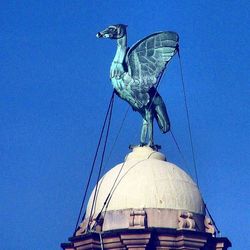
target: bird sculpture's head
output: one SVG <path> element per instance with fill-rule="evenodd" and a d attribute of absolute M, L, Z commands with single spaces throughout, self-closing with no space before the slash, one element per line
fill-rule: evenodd
<path fill-rule="evenodd" d="M 126 31 L 127 25 L 122 24 L 118 24 L 116 25 L 111 25 L 107 28 L 102 31 L 97 33 L 97 38 L 106 38 L 115 39 L 119 39 L 126 35 Z"/>

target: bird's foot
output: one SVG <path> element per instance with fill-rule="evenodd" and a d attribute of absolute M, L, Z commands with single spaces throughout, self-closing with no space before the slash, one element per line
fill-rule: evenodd
<path fill-rule="evenodd" d="M 153 150 L 157 151 L 162 148 L 161 147 L 160 145 L 157 145 L 153 143 L 149 143 L 147 146 L 152 148 Z"/>
<path fill-rule="evenodd" d="M 154 141 L 149 141 L 147 145 L 147 146 L 152 148 L 153 149 L 154 149 L 154 145 L 155 146 L 153 142 Z"/>
<path fill-rule="evenodd" d="M 140 142 L 139 146 L 142 147 L 148 145 L 146 143 Z"/>

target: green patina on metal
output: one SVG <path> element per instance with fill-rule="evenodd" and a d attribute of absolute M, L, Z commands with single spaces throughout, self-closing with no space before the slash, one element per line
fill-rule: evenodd
<path fill-rule="evenodd" d="M 121 98 L 126 101 L 132 106 L 133 110 L 137 111 L 143 116 L 143 121 L 140 144 L 144 145 L 148 144 L 149 146 L 154 147 L 153 132 L 153 120 L 155 118 L 160 129 L 164 134 L 170 130 L 170 123 L 164 102 L 157 90 L 157 87 L 168 62 L 174 56 L 178 49 L 178 42 L 179 38 L 177 33 L 173 32 L 160 32 L 152 34 L 137 42 L 130 48 L 127 47 L 127 38 L 126 25 L 120 24 L 116 25 L 112 25 L 102 31 L 97 33 L 97 38 L 108 38 L 117 40 L 117 50 L 110 69 L 110 79 L 117 95 Z"/>

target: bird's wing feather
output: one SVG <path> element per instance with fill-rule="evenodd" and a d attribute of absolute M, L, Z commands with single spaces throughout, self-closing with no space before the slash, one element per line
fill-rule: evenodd
<path fill-rule="evenodd" d="M 130 83 L 137 85 L 131 87 L 139 92 L 146 92 L 152 87 L 156 85 L 160 76 L 164 70 L 167 64 L 177 51 L 179 38 L 177 33 L 173 32 L 159 32 L 150 35 L 139 41 L 131 47 L 128 51 L 126 55 L 126 63 L 128 68 L 128 72 L 134 81 Z"/>

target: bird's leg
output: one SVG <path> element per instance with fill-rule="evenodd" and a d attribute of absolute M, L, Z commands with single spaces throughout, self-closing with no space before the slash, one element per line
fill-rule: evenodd
<path fill-rule="evenodd" d="M 146 116 L 148 123 L 148 139 L 149 137 L 148 146 L 150 147 L 154 147 L 153 134 L 153 117 L 152 110 L 148 110 L 147 112 L 146 110 Z"/>
<path fill-rule="evenodd" d="M 146 119 L 144 117 L 143 122 L 141 133 L 140 146 L 142 146 L 146 145 L 146 139 L 148 128 L 148 123 Z"/>

